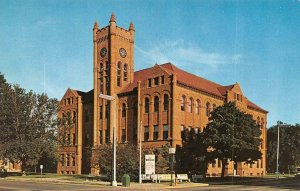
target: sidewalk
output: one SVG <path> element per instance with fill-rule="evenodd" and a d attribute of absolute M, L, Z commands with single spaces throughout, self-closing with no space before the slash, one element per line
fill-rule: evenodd
<path fill-rule="evenodd" d="M 85 180 L 81 181 L 68 180 L 59 178 L 40 178 L 20 177 L 5 177 L 7 178 L 2 178 L 2 180 L 11 181 L 21 181 L 28 182 L 43 183 L 64 184 L 71 184 L 92 185 L 97 185 L 105 187 L 110 187 L 110 182 L 98 181 Z M 167 189 L 185 188 L 194 187 L 198 187 L 209 186 L 208 184 L 200 183 L 179 183 L 178 182 L 176 186 L 170 186 L 170 183 L 166 182 L 162 183 L 146 183 L 138 184 L 140 183 L 131 182 L 130 185 L 131 186 L 127 189 L 138 189 L 153 188 L 154 190 Z M 126 187 L 123 187 L 121 182 L 118 182 L 118 186 L 117 188 L 123 189 Z"/>

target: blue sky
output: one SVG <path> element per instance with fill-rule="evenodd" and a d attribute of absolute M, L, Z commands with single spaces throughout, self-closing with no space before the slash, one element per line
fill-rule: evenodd
<path fill-rule="evenodd" d="M 220 0 L 206 1 L 202 0 L 174 1 L 151 0 L 145 1 L 130 1 L 56 0 L 47 1 L 17 0 L 0 0 L 0 72 L 5 74 L 6 79 L 11 83 L 18 83 L 23 87 L 40 93 L 44 91 L 51 97 L 61 98 L 68 87 L 84 91 L 92 90 L 92 28 L 95 21 L 102 27 L 108 25 L 110 16 L 113 11 L 116 15 L 117 25 L 128 29 L 130 21 L 134 23 L 136 31 L 135 40 L 135 69 L 137 70 L 152 66 L 156 63 L 172 62 L 180 68 L 223 85 L 228 85 L 236 82 L 240 84 L 245 95 L 252 101 L 270 112 L 268 116 L 268 127 L 272 126 L 279 120 L 292 124 L 300 122 L 300 97 L 298 93 L 300 89 L 300 0 L 276 0 L 262 1 L 248 0 L 226 1 Z"/>

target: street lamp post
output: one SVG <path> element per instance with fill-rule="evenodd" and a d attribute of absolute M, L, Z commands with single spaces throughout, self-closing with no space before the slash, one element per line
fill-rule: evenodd
<path fill-rule="evenodd" d="M 116 175 L 116 109 L 117 111 L 116 102 L 116 98 L 113 96 L 111 96 L 103 94 L 99 94 L 99 97 L 103 99 L 108 100 L 112 102 L 113 102 L 114 106 L 114 113 L 113 130 L 113 177 L 112 186 L 116 187 L 117 186 Z"/>
<path fill-rule="evenodd" d="M 142 182 L 141 172 L 142 156 L 142 120 L 140 123 L 140 127 L 139 142 L 139 184 L 143 183 Z"/>
<path fill-rule="evenodd" d="M 173 186 L 173 176 L 174 162 L 174 155 L 176 151 L 176 148 L 169 148 L 169 153 L 171 157 L 171 186 Z"/>

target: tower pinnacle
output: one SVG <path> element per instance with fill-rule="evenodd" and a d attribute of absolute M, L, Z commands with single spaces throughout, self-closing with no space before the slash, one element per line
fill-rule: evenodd
<path fill-rule="evenodd" d="M 135 31 L 134 25 L 133 22 L 130 22 L 130 25 L 129 30 L 131 30 Z"/>
<path fill-rule="evenodd" d="M 116 22 L 115 14 L 113 13 L 111 14 L 110 23 L 115 22 Z"/>

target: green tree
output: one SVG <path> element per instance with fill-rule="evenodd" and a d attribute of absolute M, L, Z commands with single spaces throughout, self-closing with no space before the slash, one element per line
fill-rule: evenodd
<path fill-rule="evenodd" d="M 280 141 L 279 164 L 279 172 L 284 172 L 288 174 L 289 170 L 294 170 L 295 166 L 300 166 L 300 124 L 295 124 L 297 125 L 285 126 L 280 127 Z M 278 129 L 277 125 L 275 125 L 268 129 L 267 136 L 267 168 L 269 172 L 276 172 L 277 158 L 277 135 Z"/>
<path fill-rule="evenodd" d="M 222 177 L 224 177 L 225 169 L 225 165 L 227 165 L 229 159 L 235 162 L 252 162 L 261 158 L 261 152 L 259 151 L 259 147 L 261 143 L 261 139 L 259 138 L 261 134 L 260 128 L 252 118 L 252 116 L 243 112 L 236 108 L 235 102 L 229 102 L 231 103 L 226 103 L 222 106 L 218 107 L 212 111 L 209 118 L 209 122 L 204 130 L 203 134 L 204 138 L 204 142 L 209 149 L 208 155 L 208 159 L 212 160 L 217 159 L 222 160 Z"/>
<path fill-rule="evenodd" d="M 125 174 L 129 174 L 130 178 L 134 181 L 138 181 L 139 175 L 139 152 L 135 145 L 127 144 L 118 144 L 117 147 L 117 158 L 116 165 L 117 171 L 116 177 L 117 181 L 121 181 L 122 176 Z M 93 149 L 93 154 L 92 161 L 93 167 L 99 168 L 101 174 L 106 174 L 110 182 L 112 179 L 113 167 L 112 163 L 113 159 L 113 152 L 112 145 L 108 144 L 107 144 L 99 146 L 100 147 L 94 150 Z M 142 163 L 142 168 L 143 170 L 144 163 Z M 144 156 L 144 154 L 141 155 Z"/>
<path fill-rule="evenodd" d="M 207 148 L 205 144 L 203 142 L 203 135 L 200 131 L 196 133 L 194 129 L 191 129 L 191 132 L 186 129 L 185 129 L 183 138 L 182 142 L 182 146 L 177 146 L 176 151 L 176 172 L 179 173 L 188 173 L 189 175 L 194 174 L 198 174 L 205 175 L 207 170 Z"/>
<path fill-rule="evenodd" d="M 7 158 L 16 161 L 21 162 L 23 171 L 26 169 L 28 164 L 32 163 L 33 159 L 37 161 L 43 156 L 49 156 L 55 152 L 56 113 L 57 107 L 57 99 L 50 99 L 44 94 L 40 95 L 36 94 L 31 91 L 27 92 L 18 85 L 11 85 L 7 83 L 3 75 L 0 73 L 0 99 L 1 103 L 0 118 L 1 129 L 0 140 L 0 158 Z"/>

